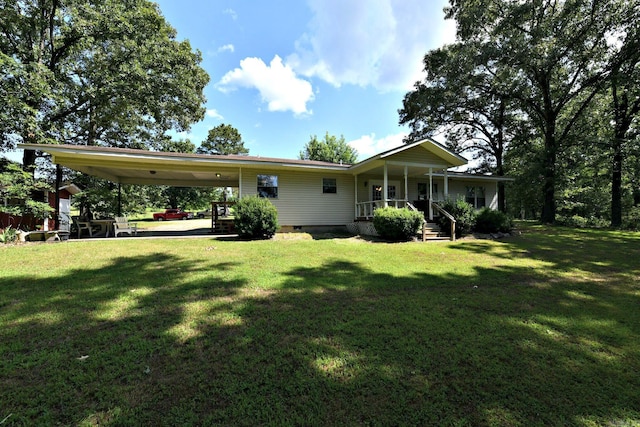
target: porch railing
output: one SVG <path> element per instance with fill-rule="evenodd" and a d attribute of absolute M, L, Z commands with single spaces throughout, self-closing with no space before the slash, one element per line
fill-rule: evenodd
<path fill-rule="evenodd" d="M 384 207 L 385 201 L 381 200 L 376 201 L 356 202 L 356 218 L 372 218 L 376 209 Z M 398 208 L 408 207 L 409 208 L 413 207 L 410 202 L 406 200 L 398 199 L 390 199 L 386 201 L 387 205 L 388 206 Z"/>

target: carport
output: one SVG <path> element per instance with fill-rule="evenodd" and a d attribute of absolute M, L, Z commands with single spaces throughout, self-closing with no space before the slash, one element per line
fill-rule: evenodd
<path fill-rule="evenodd" d="M 120 148 L 61 145 L 20 144 L 20 148 L 42 151 L 51 155 L 51 159 L 54 164 L 108 180 L 118 185 L 118 216 L 121 212 L 120 197 L 122 184 L 155 185 L 167 185 L 181 187 L 236 187 L 241 192 L 240 185 L 242 169 L 238 165 L 238 161 L 249 160 L 243 156 L 226 156 L 222 159 L 204 155 L 183 153 L 159 152 Z M 57 172 L 60 176 L 60 167 Z"/>

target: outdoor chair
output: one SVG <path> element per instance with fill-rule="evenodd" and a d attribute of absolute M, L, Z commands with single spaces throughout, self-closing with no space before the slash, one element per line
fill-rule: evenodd
<path fill-rule="evenodd" d="M 128 221 L 126 217 L 115 217 L 115 221 L 113 225 L 114 227 L 114 237 L 118 237 L 118 234 L 123 233 L 127 233 L 130 235 L 137 235 L 137 223 L 133 223 Z"/>
<path fill-rule="evenodd" d="M 81 239 L 82 232 L 87 230 L 89 237 L 93 237 L 93 228 L 89 220 L 76 216 L 71 217 L 73 225 L 77 231 L 77 237 Z"/>

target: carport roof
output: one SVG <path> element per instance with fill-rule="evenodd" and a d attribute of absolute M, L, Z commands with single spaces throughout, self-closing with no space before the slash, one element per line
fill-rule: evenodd
<path fill-rule="evenodd" d="M 214 155 L 149 151 L 145 150 L 107 147 L 64 145 L 20 144 L 20 148 L 42 151 L 51 155 L 54 163 L 91 175 L 100 177 L 117 183 L 183 186 L 235 187 L 239 185 L 240 169 L 268 168 L 272 170 L 287 169 L 316 169 L 338 171 L 346 171 L 351 166 L 316 161 L 272 158 L 255 156 L 229 155 Z"/>

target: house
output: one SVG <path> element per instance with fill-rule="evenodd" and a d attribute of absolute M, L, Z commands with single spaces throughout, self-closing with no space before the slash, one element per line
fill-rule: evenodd
<path fill-rule="evenodd" d="M 301 160 L 281 159 L 256 156 L 191 154 L 86 146 L 21 144 L 19 148 L 43 151 L 50 154 L 54 163 L 120 184 L 143 184 L 185 186 L 236 187 L 240 196 L 257 195 L 269 198 L 278 210 L 278 220 L 282 229 L 332 228 L 371 218 L 375 207 L 387 205 L 401 207 L 411 204 L 422 208 L 431 219 L 435 215 L 429 202 L 463 197 L 477 208 L 487 206 L 497 210 L 497 184 L 509 178 L 451 172 L 450 169 L 467 164 L 467 160 L 431 139 L 424 139 L 383 152 L 353 165 Z"/>

